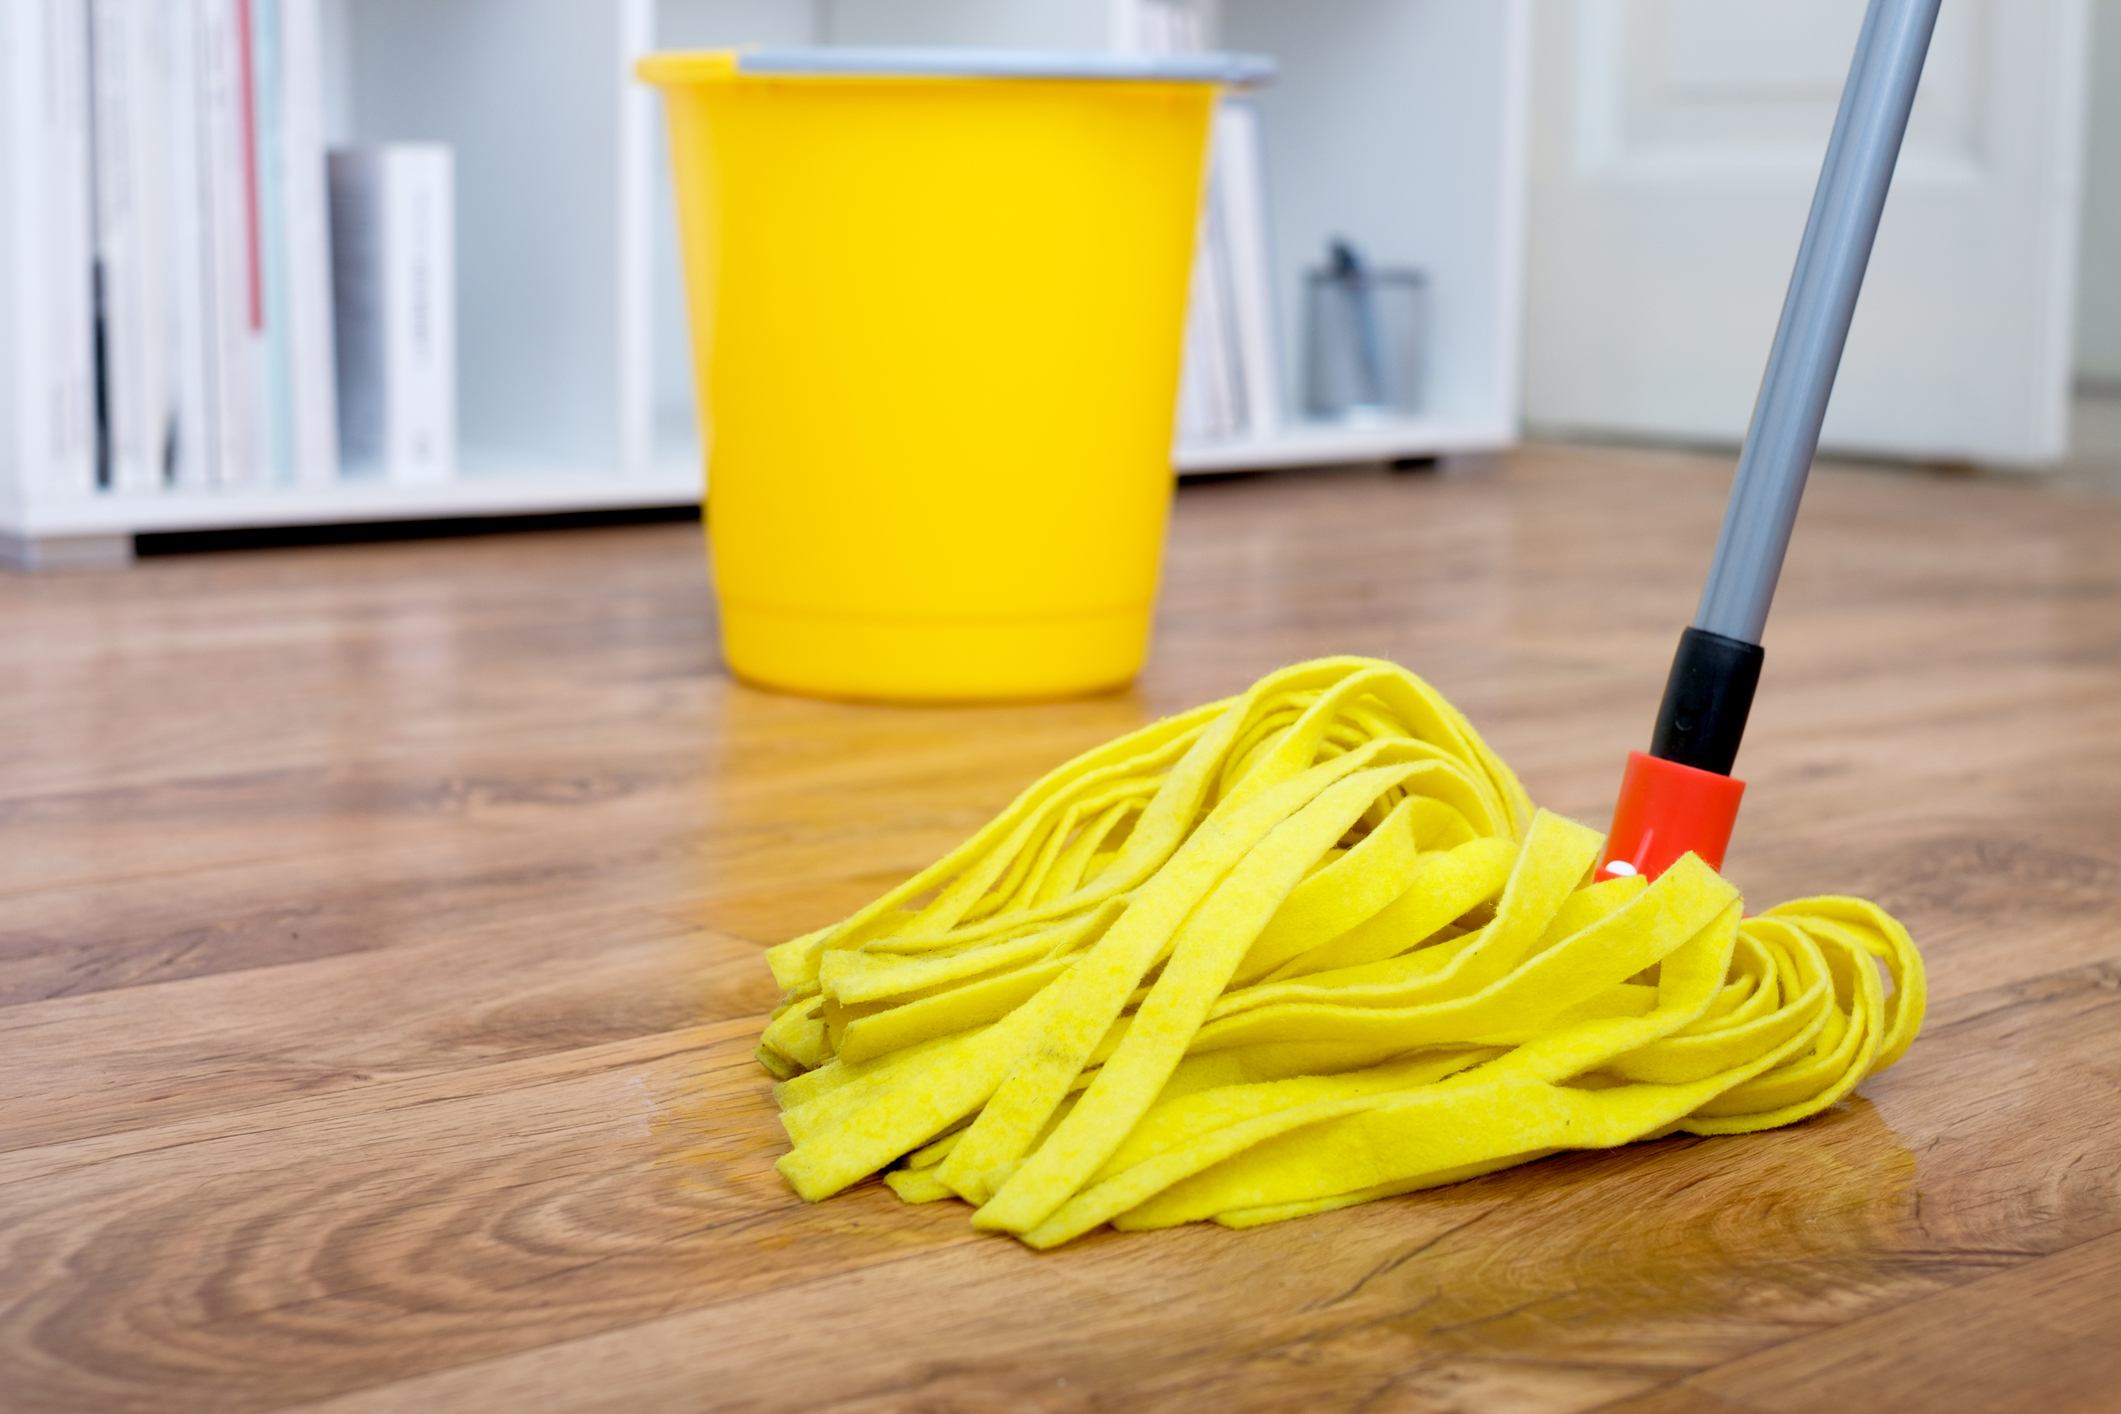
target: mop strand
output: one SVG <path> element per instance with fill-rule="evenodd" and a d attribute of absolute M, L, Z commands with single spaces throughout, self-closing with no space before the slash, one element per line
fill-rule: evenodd
<path fill-rule="evenodd" d="M 1658 877 L 1589 881 L 1603 838 L 1531 803 L 1515 777 L 1452 705 L 1411 672 L 1384 661 L 1338 657 L 1282 669 L 1235 697 L 1159 722 L 1084 754 L 1041 779 L 961 847 L 840 923 L 769 950 L 784 997 L 760 1044 L 793 1146 L 777 1166 L 801 1197 L 817 1201 L 877 1172 L 904 1200 L 965 1199 L 975 1222 L 1044 1249 L 1107 1223 L 1127 1230 L 1202 1220 L 1247 1227 L 1452 1182 L 1565 1150 L 1610 1147 L 1671 1133 L 1731 1134 L 1784 1125 L 1824 1110 L 1904 1052 L 1923 1018 L 1923 965 L 1904 928 L 1870 902 L 1836 896 L 1797 900 L 1744 919 L 1738 889 L 1690 854 Z"/>

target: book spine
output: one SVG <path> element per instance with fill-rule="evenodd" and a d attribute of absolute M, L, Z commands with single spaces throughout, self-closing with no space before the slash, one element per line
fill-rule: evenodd
<path fill-rule="evenodd" d="M 1227 270 L 1220 207 L 1211 168 L 1210 183 L 1200 215 L 1200 237 L 1196 261 L 1196 290 L 1201 304 L 1197 343 L 1187 349 L 1188 358 L 1198 360 L 1209 418 L 1208 436 L 1226 440 L 1243 425 L 1245 414 L 1234 364 Z"/>
<path fill-rule="evenodd" d="M 1226 257 L 1238 381 L 1246 414 L 1243 431 L 1252 436 L 1269 435 L 1280 426 L 1282 402 L 1274 330 L 1271 265 L 1264 198 L 1263 162 L 1257 111 L 1247 101 L 1226 99 L 1218 114 L 1214 154 L 1224 253 Z"/>
<path fill-rule="evenodd" d="M 1228 413 L 1222 381 L 1218 374 L 1218 322 L 1215 307 L 1214 271 L 1211 255 L 1210 224 L 1211 209 L 1205 206 L 1199 216 L 1194 256 L 1190 267 L 1180 386 L 1179 430 L 1182 441 L 1213 440 L 1222 436 Z"/>
<path fill-rule="evenodd" d="M 41 0 L 45 21 L 44 77 L 43 204 L 46 220 L 42 294 L 49 366 L 46 414 L 49 419 L 46 485 L 55 492 L 77 496 L 96 489 L 95 374 L 91 343 L 94 324 L 89 31 L 88 0 Z"/>
<path fill-rule="evenodd" d="M 165 147 L 169 157 L 172 276 L 175 292 L 177 338 L 175 352 L 177 403 L 173 484 L 190 491 L 213 485 L 217 441 L 213 411 L 216 401 L 212 385 L 217 359 L 213 315 L 213 261 L 204 160 L 206 150 L 203 99 L 201 18 L 196 0 L 170 0 L 167 41 L 169 58 Z"/>
<path fill-rule="evenodd" d="M 331 484 L 339 476 L 336 399 L 334 386 L 329 224 L 326 210 L 323 96 L 322 16 L 318 0 L 279 0 L 280 14 L 282 196 L 287 320 L 286 345 L 289 368 L 295 479 L 301 484 Z"/>
<path fill-rule="evenodd" d="M 28 0 L 0 9 L 0 358 L 0 501 L 22 502 L 45 493 L 80 495 L 95 487 L 94 365 L 91 352 L 93 235 L 89 209 L 88 14 L 84 0 Z"/>
<path fill-rule="evenodd" d="M 334 355 L 341 467 L 347 477 L 381 476 L 386 468 L 382 290 L 383 234 L 380 223 L 377 152 L 372 148 L 331 151 L 327 159 L 327 190 L 332 276 Z"/>
<path fill-rule="evenodd" d="M 1241 392 L 1232 370 L 1227 288 L 1212 157 L 1199 211 L 1195 253 L 1190 275 L 1176 422 L 1178 441 L 1213 441 L 1229 437 L 1242 422 Z M 1135 39 L 1147 52 L 1163 54 L 1199 52 L 1205 41 L 1199 12 L 1183 0 L 1141 0 Z"/>
<path fill-rule="evenodd" d="M 263 278 L 260 251 L 260 196 L 257 163 L 257 137 L 254 0 L 232 0 L 237 67 L 235 99 L 240 127 L 240 167 L 246 259 L 245 280 L 249 328 L 262 335 L 264 325 Z"/>
<path fill-rule="evenodd" d="M 130 8 L 118 0 L 93 0 L 91 38 L 96 326 L 100 425 L 99 482 L 110 489 L 132 493 L 150 489 L 156 484 L 148 361 L 150 353 L 137 199 L 141 184 L 134 165 L 135 46 Z"/>
<path fill-rule="evenodd" d="M 390 239 L 386 270 L 391 478 L 403 484 L 438 484 L 455 476 L 455 379 L 453 168 L 447 149 L 423 146 L 394 149 L 385 163 L 384 203 Z"/>
<path fill-rule="evenodd" d="M 240 0 L 194 0 L 199 8 L 202 188 L 207 268 L 210 420 L 216 431 L 211 472 L 215 484 L 248 487 L 259 480 L 252 262 L 245 175 L 249 162 L 242 115 L 244 96 Z"/>
<path fill-rule="evenodd" d="M 141 473 L 141 490 L 164 490 L 173 479 L 177 446 L 178 327 L 173 249 L 173 222 L 167 133 L 169 72 L 168 6 L 160 4 L 128 6 L 129 36 L 134 47 L 131 152 L 136 181 L 136 242 L 145 348 L 142 358 L 148 462 Z"/>
<path fill-rule="evenodd" d="M 291 356 L 286 204 L 285 200 L 284 95 L 280 0 L 246 0 L 250 12 L 251 58 L 250 130 L 263 334 L 264 461 L 267 480 L 283 484 L 294 481 L 296 464 Z"/>
<path fill-rule="evenodd" d="M 15 214 L 34 210 L 43 193 L 44 66 L 48 48 L 44 31 L 46 9 L 19 5 L 0 10 L 0 207 L 11 219 L 0 219 L 0 506 L 11 507 L 30 494 L 44 471 L 52 438 L 46 424 L 52 404 L 51 386 L 38 372 L 32 346 L 47 321 L 41 296 L 48 264 L 42 223 L 18 219 Z"/>

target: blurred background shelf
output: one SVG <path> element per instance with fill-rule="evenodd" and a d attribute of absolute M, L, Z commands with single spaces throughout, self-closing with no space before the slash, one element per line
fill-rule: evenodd
<path fill-rule="evenodd" d="M 1342 0 L 1323 8 L 1259 0 L 321 0 L 325 136 L 330 143 L 444 143 L 455 155 L 457 422 L 463 453 L 458 479 L 440 486 L 364 481 L 114 494 L 64 489 L 9 450 L 0 466 L 0 534 L 13 543 L 155 532 L 681 505 L 699 500 L 697 429 L 667 163 L 655 95 L 630 75 L 635 59 L 655 49 L 767 44 L 925 44 L 1131 51 L 1146 47 L 1153 9 L 1183 8 L 1203 44 L 1273 54 L 1279 77 L 1258 95 L 1274 321 L 1283 389 L 1300 388 L 1301 279 L 1335 233 L 1357 240 L 1378 263 L 1421 268 L 1430 278 L 1427 397 L 1421 414 L 1362 425 L 1313 425 L 1283 406 L 1278 430 L 1176 447 L 1177 470 L 1202 472 L 1440 456 L 1505 447 L 1518 435 L 1530 0 Z"/>

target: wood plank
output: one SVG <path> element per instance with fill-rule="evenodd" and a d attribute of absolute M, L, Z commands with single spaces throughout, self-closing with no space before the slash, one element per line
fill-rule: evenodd
<path fill-rule="evenodd" d="M 2121 504 L 2023 485 L 1822 468 L 1789 569 L 1743 769 L 1752 791 L 1730 868 L 1756 901 L 1844 889 L 1877 897 L 1909 921 L 1932 964 L 1934 1019 L 1905 1063 L 1833 1115 L 1769 1135 L 1560 1158 L 1456 1188 L 1248 1233 L 1104 1234 L 1044 1257 L 970 1232 L 955 1204 L 906 1209 L 873 1185 L 814 1208 L 793 1201 L 770 1168 L 782 1141 L 749 1045 L 772 995 L 757 949 L 842 914 L 961 838 L 1033 776 L 1073 752 L 1298 657 L 1348 650 L 1400 658 L 1450 692 L 1548 804 L 1596 822 L 1649 716 L 1719 515 L 1727 465 L 1682 455 L 1534 447 L 1480 477 L 1323 473 L 1190 485 L 1179 498 L 1155 660 L 1133 689 L 1088 701 L 975 711 L 860 708 L 750 692 L 720 673 L 695 530 L 672 526 L 145 561 L 125 575 L 0 582 L 0 626 L 20 669 L 0 678 L 0 1400 L 8 1409 L 557 1408 L 1372 1403 L 1377 1407 L 1790 1408 L 1837 1402 L 2000 1408 L 2014 1389 L 2054 1407 L 2093 1407 L 2112 1386 L 2121 1130 L 2109 1041 L 2121 1016 L 2121 804 Z"/>
<path fill-rule="evenodd" d="M 2121 1234 L 2099 1240 L 1870 1317 L 1760 1352 L 1673 1387 L 1670 1398 L 1705 1399 L 1753 1410 L 1801 1410 L 1860 1405 L 1882 1390 L 1904 1407 L 2063 1411 L 2111 1411 L 2121 1382 L 2121 1335 L 2113 1316 L 2121 1307 Z"/>
<path fill-rule="evenodd" d="M 1875 1097 L 1788 1132 L 1562 1157 L 1446 1191 L 1242 1234 L 1200 1228 L 1150 1235 L 1104 1234 L 1053 1255 L 971 1235 L 954 1205 L 904 1209 L 874 1184 L 826 1204 L 791 1209 L 767 1166 L 778 1148 L 760 1083 L 729 1046 L 712 1071 L 647 1068 L 651 1094 L 700 1085 L 660 1171 L 642 1141 L 619 1148 L 633 1161 L 579 1171 L 582 1151 L 640 1123 L 638 1108 L 601 1116 L 616 1076 L 549 1087 L 535 1101 L 555 1136 L 541 1155 L 508 1156 L 498 1212 L 474 1213 L 473 1146 L 447 1136 L 505 1130 L 487 1111 L 520 1105 L 515 1087 L 437 1107 L 392 1105 L 387 1116 L 241 1137 L 182 1161 L 201 1175 L 270 1161 L 275 1179 L 245 1188 L 284 1195 L 283 1163 L 356 1195 L 285 1212 L 260 1195 L 244 1230 L 260 1255 L 229 1253 L 215 1288 L 305 1292 L 306 1311 L 382 1289 L 392 1308 L 272 1329 L 242 1346 L 245 1360 L 271 1359 L 295 1386 L 372 1380 L 413 1348 L 447 1368 L 347 1395 L 335 1410 L 534 1406 L 589 1410 L 685 1405 L 709 1388 L 722 1408 L 871 1400 L 879 1407 L 1009 1407 L 1112 1397 L 1270 1408 L 1314 1398 L 1582 1409 L 1903 1302 L 1914 1301 L 2113 1233 L 2121 1127 L 2097 1064 L 2121 1015 L 2115 970 L 2100 967 L 1969 999 L 1941 1016 L 1929 1044 L 1872 1087 Z M 522 1273 L 594 1263 L 618 1286 L 558 1313 L 536 1308 L 548 1279 Z M 319 1286 L 315 1251 L 333 1249 L 336 1227 L 359 1232 L 366 1284 L 344 1294 Z M 483 1238 L 437 1268 L 433 1227 L 475 1221 Z M 350 1131 L 381 1147 L 347 1174 L 327 1156 L 343 1153 Z M 152 1370 L 163 1399 L 182 1393 L 182 1368 Z M 156 1328 L 146 1311 L 109 1317 L 115 1332 Z M 131 1183 L 122 1163 L 105 1175 L 121 1208 Z M 568 1228 L 550 1214 L 598 1213 L 593 1231 Z M 214 1249 L 213 1234 L 188 1233 L 167 1242 Z M 409 1162 L 403 1191 L 375 1172 Z M 480 1280 L 487 1263 L 522 1280 Z"/>

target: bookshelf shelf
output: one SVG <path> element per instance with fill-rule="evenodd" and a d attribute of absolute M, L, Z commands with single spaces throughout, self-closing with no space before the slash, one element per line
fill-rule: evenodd
<path fill-rule="evenodd" d="M 1434 289 L 1426 411 L 1358 425 L 1309 423 L 1285 406 L 1276 429 L 1176 447 L 1181 474 L 1444 456 L 1503 448 L 1517 437 L 1528 0 L 1342 0 L 1324 9 L 1268 0 L 618 0 L 608 6 L 485 0 L 321 0 L 326 138 L 332 142 L 441 142 L 456 161 L 459 477 L 439 486 L 370 481 L 115 493 L 64 487 L 14 437 L 0 442 L 0 542 L 118 539 L 137 533 L 687 505 L 698 502 L 700 476 L 666 158 L 654 96 L 629 75 L 634 58 L 655 48 L 767 44 L 946 44 L 1066 49 L 1140 49 L 1155 6 L 1189 7 L 1204 43 L 1274 54 L 1281 72 L 1257 98 L 1280 383 L 1300 387 L 1300 283 L 1330 234 L 1349 234 L 1380 262 L 1424 268 Z M 0 362 L 0 411 L 8 408 L 39 349 L 25 333 Z M 21 206 L 0 206 L 0 279 L 17 283 L 7 230 Z M 20 148 L 0 131 L 0 163 Z"/>
<path fill-rule="evenodd" d="M 414 486 L 354 480 L 321 487 L 286 487 L 182 497 L 109 495 L 42 499 L 16 518 L 13 527 L 20 535 L 46 537 L 433 519 L 695 505 L 700 499 L 698 474 L 689 466 L 668 466 L 641 475 L 619 476 L 589 468 L 526 469 L 501 473 L 472 473 L 446 483 Z"/>

